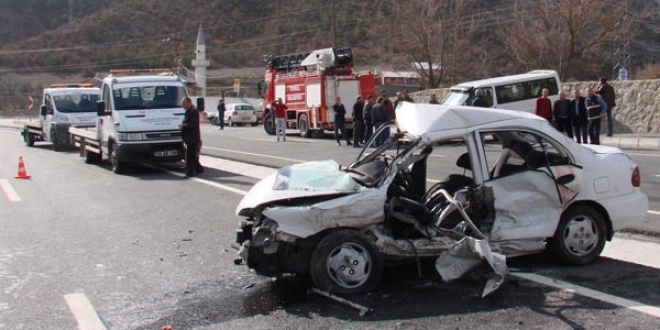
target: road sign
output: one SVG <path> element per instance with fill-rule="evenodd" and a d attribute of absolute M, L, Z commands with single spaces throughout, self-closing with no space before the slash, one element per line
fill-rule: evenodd
<path fill-rule="evenodd" d="M 28 111 L 33 111 L 34 109 L 33 103 L 34 105 L 32 94 L 29 94 L 28 99 L 28 104 L 27 102 L 28 107 Z"/>

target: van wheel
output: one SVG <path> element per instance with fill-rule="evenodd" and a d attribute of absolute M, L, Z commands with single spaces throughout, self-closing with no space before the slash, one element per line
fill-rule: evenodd
<path fill-rule="evenodd" d="M 121 174 L 125 172 L 125 166 L 124 162 L 120 161 L 117 154 L 117 144 L 114 142 L 112 142 L 109 153 L 110 155 L 110 160 L 112 171 L 116 174 Z"/>
<path fill-rule="evenodd" d="M 312 255 L 310 262 L 310 273 L 313 283 L 317 288 L 331 293 L 342 294 L 354 294 L 366 292 L 374 288 L 380 281 L 383 269 L 381 257 L 374 245 L 361 233 L 353 230 L 341 230 L 330 234 L 323 238 L 317 246 Z"/>
<path fill-rule="evenodd" d="M 24 130 L 23 133 L 24 142 L 26 146 L 34 146 L 34 136 L 26 130 Z"/>
<path fill-rule="evenodd" d="M 50 133 L 50 138 L 52 143 L 52 147 L 54 151 L 61 151 L 62 149 L 62 147 L 59 142 L 57 138 L 56 134 L 54 130 L 53 129 Z"/>
<path fill-rule="evenodd" d="M 84 145 L 81 145 L 81 153 L 83 156 L 84 162 L 87 164 L 95 164 L 100 162 L 101 158 L 99 154 L 92 152 L 86 149 Z"/>
<path fill-rule="evenodd" d="M 312 135 L 309 129 L 309 123 L 308 118 L 306 114 L 301 114 L 298 121 L 298 128 L 300 132 L 300 136 L 304 138 L 308 138 Z"/>

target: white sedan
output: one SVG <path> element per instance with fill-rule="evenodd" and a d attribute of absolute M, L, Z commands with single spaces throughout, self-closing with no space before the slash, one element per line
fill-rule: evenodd
<path fill-rule="evenodd" d="M 261 275 L 274 276 L 289 273 L 311 276 L 313 284 L 320 289 L 341 294 L 359 293 L 373 289 L 379 283 L 385 262 L 428 257 L 436 258 L 436 269 L 444 280 L 453 280 L 485 261 L 493 273 L 482 294 L 488 294 L 499 287 L 507 273 L 506 258 L 548 250 L 562 263 L 572 265 L 588 264 L 596 260 L 615 232 L 641 220 L 648 209 L 648 198 L 640 189 L 640 173 L 634 161 L 620 149 L 603 146 L 578 144 L 555 129 L 544 119 L 525 112 L 468 107 L 406 103 L 396 109 L 397 126 L 385 143 L 375 149 L 365 148 L 352 164 L 343 167 L 333 161 L 310 162 L 283 168 L 255 185 L 237 206 L 237 215 L 246 217 L 237 236 L 241 261 Z M 455 166 L 440 178 L 430 178 L 428 173 L 449 165 L 438 163 L 453 154 Z"/>
<path fill-rule="evenodd" d="M 253 126 L 257 126 L 259 122 L 259 118 L 255 109 L 253 105 L 246 103 L 231 103 L 226 105 L 226 110 L 224 114 L 224 120 L 225 124 L 229 126 L 233 126 L 239 124 L 250 124 Z"/>

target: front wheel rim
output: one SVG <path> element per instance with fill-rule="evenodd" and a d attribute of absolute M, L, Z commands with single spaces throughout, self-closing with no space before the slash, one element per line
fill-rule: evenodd
<path fill-rule="evenodd" d="M 366 283 L 371 275 L 373 265 L 370 254 L 366 248 L 358 244 L 349 242 L 338 246 L 333 249 L 328 256 L 326 262 L 326 269 L 329 277 L 338 285 L 344 288 L 351 289 L 356 288 Z"/>
<path fill-rule="evenodd" d="M 577 216 L 569 221 L 565 227 L 563 233 L 563 242 L 568 252 L 576 256 L 584 256 L 593 252 L 597 247 L 599 239 L 599 235 L 596 223 L 593 219 L 587 216 Z"/>

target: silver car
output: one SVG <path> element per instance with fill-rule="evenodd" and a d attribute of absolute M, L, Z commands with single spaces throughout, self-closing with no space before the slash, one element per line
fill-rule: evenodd
<path fill-rule="evenodd" d="M 455 106 L 405 103 L 396 109 L 397 127 L 383 126 L 365 146 L 371 145 L 378 134 L 387 135 L 387 141 L 375 149 L 365 147 L 354 162 L 344 167 L 333 161 L 317 161 L 285 167 L 254 185 L 236 208 L 237 215 L 245 218 L 237 235 L 240 260 L 259 274 L 274 276 L 290 273 L 310 276 L 316 288 L 340 294 L 361 293 L 372 289 L 379 283 L 385 263 L 434 257 L 436 269 L 445 282 L 457 278 L 484 262 L 493 271 L 482 295 L 497 290 L 508 272 L 505 258 L 549 250 L 559 262 L 570 265 L 588 264 L 596 260 L 615 232 L 642 219 L 648 208 L 648 197 L 640 191 L 640 172 L 633 160 L 620 149 L 603 146 L 578 144 L 555 129 L 544 119 L 525 112 Z"/>

